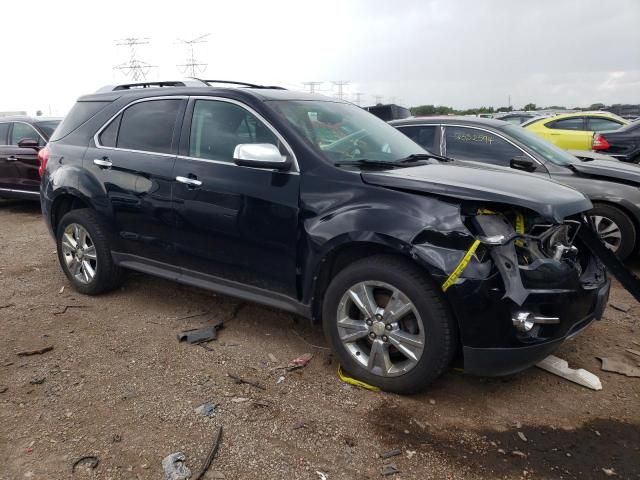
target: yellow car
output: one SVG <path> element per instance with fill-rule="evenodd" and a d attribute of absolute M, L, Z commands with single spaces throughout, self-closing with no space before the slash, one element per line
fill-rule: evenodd
<path fill-rule="evenodd" d="M 571 150 L 591 150 L 594 131 L 610 131 L 615 130 L 630 122 L 614 114 L 607 112 L 598 111 L 596 112 L 581 112 L 564 114 L 548 117 L 536 118 L 524 123 L 523 127 L 564 149 Z"/>

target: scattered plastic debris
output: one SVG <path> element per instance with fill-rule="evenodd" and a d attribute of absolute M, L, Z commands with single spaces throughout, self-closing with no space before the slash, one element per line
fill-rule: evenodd
<path fill-rule="evenodd" d="M 251 399 L 244 397 L 234 397 L 230 400 L 234 403 L 241 403 L 249 401 Z"/>
<path fill-rule="evenodd" d="M 315 471 L 315 472 L 319 477 L 320 480 L 327 480 L 327 478 L 326 474 L 320 471 Z"/>
<path fill-rule="evenodd" d="M 552 355 L 550 355 L 537 364 L 537 367 L 559 376 L 582 386 L 595 390 L 601 390 L 602 386 L 599 377 L 584 369 L 572 369 L 568 367 L 567 361 Z"/>
<path fill-rule="evenodd" d="M 382 475 L 385 476 L 390 476 L 395 474 L 400 473 L 400 471 L 395 464 L 388 464 L 384 466 L 382 470 Z"/>
<path fill-rule="evenodd" d="M 215 415 L 216 411 L 216 407 L 217 405 L 210 403 L 206 403 L 201 405 L 195 409 L 195 412 L 206 417 L 210 417 Z"/>
<path fill-rule="evenodd" d="M 284 376 L 280 376 L 276 382 L 276 385 L 283 383 L 285 381 L 285 377 Z"/>
<path fill-rule="evenodd" d="M 99 459 L 95 456 L 89 455 L 81 457 L 74 462 L 71 469 L 72 474 L 74 473 L 77 466 L 82 464 L 86 464 L 89 468 L 94 469 L 99 465 Z"/>
<path fill-rule="evenodd" d="M 344 382 L 350 385 L 356 386 L 362 388 L 372 391 L 380 391 L 380 388 L 355 379 L 349 376 L 344 373 L 341 366 L 339 364 L 338 369 L 338 377 Z"/>
<path fill-rule="evenodd" d="M 608 305 L 615 309 L 624 313 L 627 313 L 630 309 L 631 308 L 629 305 L 620 303 L 614 303 L 612 302 Z"/>
<path fill-rule="evenodd" d="M 40 349 L 31 350 L 23 351 L 17 353 L 18 356 L 30 356 L 42 354 L 46 353 L 54 349 L 54 348 L 51 344 Z"/>
<path fill-rule="evenodd" d="M 313 357 L 313 355 L 309 353 L 306 353 L 295 359 L 290 362 L 287 366 L 287 370 L 292 370 L 306 367 L 310 361 Z"/>
<path fill-rule="evenodd" d="M 527 458 L 527 454 L 518 450 L 515 450 L 511 452 L 512 457 L 513 456 L 516 456 L 522 458 Z"/>
<path fill-rule="evenodd" d="M 221 442 L 223 430 L 223 428 L 221 425 L 218 430 L 212 446 L 201 468 L 197 474 L 193 478 L 193 480 L 201 480 L 204 476 L 206 472 L 209 468 L 219 448 Z"/>
<path fill-rule="evenodd" d="M 640 377 L 640 368 L 633 366 L 621 361 L 608 358 L 604 357 L 597 357 L 602 361 L 601 369 L 605 371 L 623 374 L 629 377 Z"/>
<path fill-rule="evenodd" d="M 265 387 L 257 382 L 249 380 L 247 380 L 234 374 L 229 373 L 227 374 L 230 378 L 234 379 L 236 384 L 246 384 L 262 390 L 266 390 L 266 387 Z"/>
<path fill-rule="evenodd" d="M 385 459 L 400 455 L 401 455 L 402 451 L 399 449 L 392 449 L 392 450 L 385 452 L 380 456 L 384 459 Z"/>
<path fill-rule="evenodd" d="M 162 465 L 164 472 L 164 480 L 188 480 L 191 476 L 191 471 L 185 464 L 185 455 L 181 452 L 176 452 L 165 457 L 162 461 Z"/>
<path fill-rule="evenodd" d="M 520 439 L 525 442 L 527 442 L 527 438 L 523 432 L 519 431 L 518 430 L 517 434 Z"/>
<path fill-rule="evenodd" d="M 221 322 L 215 325 L 203 328 L 186 330 L 178 333 L 177 337 L 178 341 L 182 342 L 185 341 L 190 344 L 198 344 L 215 340 L 217 339 L 217 332 L 223 327 L 223 323 Z"/>
<path fill-rule="evenodd" d="M 606 476 L 615 476 L 616 474 L 615 470 L 612 468 L 602 468 L 602 470 Z"/>
<path fill-rule="evenodd" d="M 414 456 L 416 455 L 417 451 L 411 450 L 407 450 L 406 453 L 408 459 L 410 459 Z"/>

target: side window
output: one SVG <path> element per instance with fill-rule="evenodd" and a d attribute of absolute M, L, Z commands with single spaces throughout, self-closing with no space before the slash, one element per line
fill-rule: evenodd
<path fill-rule="evenodd" d="M 102 146 L 109 147 L 116 147 L 117 136 L 121 121 L 122 117 L 122 114 L 120 114 L 105 128 L 99 136 L 99 141 Z"/>
<path fill-rule="evenodd" d="M 0 145 L 7 145 L 9 127 L 10 123 L 0 123 Z"/>
<path fill-rule="evenodd" d="M 622 125 L 616 121 L 605 118 L 599 117 L 591 117 L 588 119 L 589 123 L 589 130 L 594 131 L 609 131 L 616 130 L 622 127 Z"/>
<path fill-rule="evenodd" d="M 181 100 L 177 99 L 153 100 L 145 101 L 132 105 L 123 112 L 119 120 L 120 126 L 117 134 L 116 147 L 119 148 L 161 153 L 171 153 L 172 138 Z"/>
<path fill-rule="evenodd" d="M 436 133 L 436 126 L 408 126 L 406 127 L 400 127 L 399 130 L 421 146 L 429 151 L 433 153 L 439 154 L 439 149 L 434 144 Z"/>
<path fill-rule="evenodd" d="M 228 102 L 209 100 L 197 100 L 194 107 L 190 136 L 189 156 L 199 158 L 233 162 L 233 155 L 236 145 L 246 143 L 269 143 L 280 147 L 279 138 L 252 114 L 240 106 Z"/>
<path fill-rule="evenodd" d="M 25 139 L 29 139 L 38 140 L 39 144 L 43 144 L 41 137 L 34 128 L 29 125 L 24 123 L 17 123 L 13 123 L 13 127 L 9 144 L 12 145 L 17 145 L 21 140 Z"/>
<path fill-rule="evenodd" d="M 513 158 L 523 155 L 522 151 L 508 142 L 498 136 L 487 131 L 468 128 L 447 126 L 445 130 L 446 146 L 446 155 L 455 159 L 475 161 L 508 167 Z"/>
<path fill-rule="evenodd" d="M 574 118 L 569 118 L 558 120 L 554 122 L 547 124 L 547 127 L 553 129 L 569 130 L 580 131 L 584 130 L 584 119 L 581 117 Z"/>

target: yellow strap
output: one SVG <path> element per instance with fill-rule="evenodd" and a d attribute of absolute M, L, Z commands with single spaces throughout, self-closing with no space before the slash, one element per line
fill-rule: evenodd
<path fill-rule="evenodd" d="M 355 386 L 369 390 L 374 391 L 379 391 L 381 388 L 366 383 L 352 378 L 344 374 L 340 364 L 338 367 L 338 375 L 341 380 L 346 383 Z"/>
<path fill-rule="evenodd" d="M 463 272 L 480 244 L 480 240 L 475 240 L 469 249 L 460 261 L 457 266 L 447 279 L 442 285 L 442 289 L 445 293 L 450 286 L 454 284 Z"/>
<path fill-rule="evenodd" d="M 518 212 L 516 212 L 516 223 L 515 227 L 516 233 L 520 234 L 524 234 L 525 230 L 525 228 L 524 217 L 522 213 Z M 524 247 L 526 245 L 525 244 L 524 240 L 520 239 L 515 241 L 515 244 L 520 247 Z"/>

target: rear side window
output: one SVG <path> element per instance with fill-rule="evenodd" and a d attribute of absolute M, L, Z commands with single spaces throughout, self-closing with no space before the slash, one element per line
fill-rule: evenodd
<path fill-rule="evenodd" d="M 50 138 L 56 127 L 59 125 L 60 121 L 58 120 L 51 120 L 47 121 L 36 122 L 36 126 L 44 133 L 45 138 Z"/>
<path fill-rule="evenodd" d="M 7 145 L 7 140 L 9 128 L 10 123 L 0 123 L 0 145 Z"/>
<path fill-rule="evenodd" d="M 22 140 L 29 139 L 36 140 L 41 147 L 46 143 L 38 133 L 31 125 L 17 122 L 13 123 L 13 127 L 9 144 L 12 145 L 17 145 Z"/>
<path fill-rule="evenodd" d="M 126 149 L 158 153 L 171 153 L 172 140 L 178 112 L 182 101 L 178 99 L 169 99 L 167 100 L 153 100 L 136 103 L 125 110 L 122 114 L 119 130 L 117 134 L 116 147 Z M 111 127 L 115 121 L 108 126 Z"/>
<path fill-rule="evenodd" d="M 570 118 L 558 120 L 547 124 L 547 127 L 553 129 L 569 130 L 573 130 L 578 131 L 585 130 L 584 125 L 584 120 L 581 116 L 576 118 Z"/>
<path fill-rule="evenodd" d="M 439 154 L 434 145 L 436 130 L 436 126 L 410 126 L 408 127 L 401 127 L 399 130 L 421 146 L 431 152 Z"/>
<path fill-rule="evenodd" d="M 616 121 L 605 118 L 599 117 L 592 117 L 588 119 L 589 123 L 589 130 L 594 131 L 610 131 L 619 129 L 622 125 Z"/>
<path fill-rule="evenodd" d="M 446 147 L 446 155 L 455 159 L 473 161 L 508 167 L 513 158 L 523 155 L 522 151 L 500 137 L 488 131 L 468 128 L 447 126 L 445 127 Z"/>
<path fill-rule="evenodd" d="M 99 137 L 100 143 L 102 146 L 115 148 L 116 144 L 117 136 L 120 124 L 122 118 L 122 114 L 120 114 L 112 121 L 110 123 L 107 128 L 103 130 Z"/>
<path fill-rule="evenodd" d="M 104 101 L 89 101 L 87 102 L 77 102 L 72 108 L 54 132 L 50 140 L 55 141 L 62 139 L 90 119 L 109 104 L 112 102 Z"/>

